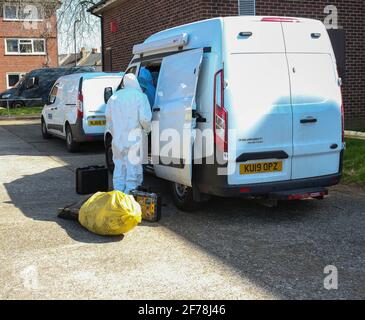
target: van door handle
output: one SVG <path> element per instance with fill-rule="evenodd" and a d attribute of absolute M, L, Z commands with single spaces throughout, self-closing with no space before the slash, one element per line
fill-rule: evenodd
<path fill-rule="evenodd" d="M 253 33 L 251 32 L 240 32 L 239 35 L 239 37 L 251 37 Z"/>
<path fill-rule="evenodd" d="M 300 120 L 301 125 L 302 124 L 315 123 L 318 121 L 316 118 L 315 118 L 308 118 Z"/>
<path fill-rule="evenodd" d="M 260 152 L 248 153 L 244 153 L 239 156 L 236 160 L 236 162 L 243 162 L 259 160 L 276 159 L 280 160 L 284 160 L 289 158 L 289 156 L 285 151 L 281 150 L 277 151 Z"/>
<path fill-rule="evenodd" d="M 162 110 L 158 107 L 156 108 L 155 109 L 154 107 L 153 112 L 159 112 Z"/>

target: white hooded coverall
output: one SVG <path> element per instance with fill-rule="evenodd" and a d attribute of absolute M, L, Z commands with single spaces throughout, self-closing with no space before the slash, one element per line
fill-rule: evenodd
<path fill-rule="evenodd" d="M 152 117 L 151 108 L 147 96 L 143 93 L 135 74 L 128 74 L 123 77 L 124 88 L 118 91 L 112 96 L 108 102 L 106 110 L 106 115 L 107 125 L 111 131 L 113 139 L 112 142 L 113 160 L 115 165 L 113 180 L 114 190 L 118 190 L 128 194 L 130 191 L 135 189 L 143 183 L 143 170 L 142 163 L 143 145 L 142 136 L 148 134 L 151 129 L 151 121 Z M 139 154 L 139 160 L 136 164 L 135 156 L 132 160 L 130 155 L 135 155 Z M 132 137 L 128 135 L 132 133 Z"/>

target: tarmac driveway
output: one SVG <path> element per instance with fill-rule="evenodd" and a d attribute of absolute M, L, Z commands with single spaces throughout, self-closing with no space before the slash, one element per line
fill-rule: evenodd
<path fill-rule="evenodd" d="M 103 144 L 84 145 L 80 154 L 67 154 L 63 141 L 56 139 L 42 140 L 38 123 L 29 121 L 2 122 L 0 129 L 0 299 L 253 299 L 325 299 L 342 298 L 365 299 L 365 193 L 357 189 L 341 186 L 331 189 L 330 197 L 322 201 L 302 201 L 283 203 L 277 208 L 267 208 L 253 202 L 236 199 L 214 199 L 196 213 L 182 213 L 172 205 L 166 183 L 153 177 L 147 176 L 147 182 L 153 189 L 163 193 L 163 220 L 157 224 L 143 223 L 124 237 L 110 238 L 93 235 L 74 222 L 59 220 L 56 216 L 57 209 L 80 198 L 75 193 L 74 170 L 81 166 L 104 164 Z M 334 265 L 338 271 L 338 290 L 324 289 L 324 267 Z"/>

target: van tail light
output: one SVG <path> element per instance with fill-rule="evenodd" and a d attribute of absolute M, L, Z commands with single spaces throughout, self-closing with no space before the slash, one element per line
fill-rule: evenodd
<path fill-rule="evenodd" d="M 223 69 L 215 73 L 214 88 L 214 119 L 215 117 L 214 126 L 214 131 L 215 143 L 218 148 L 223 152 L 228 152 L 228 113 L 224 105 L 224 73 Z"/>
<path fill-rule="evenodd" d="M 83 113 L 83 109 L 84 99 L 82 91 L 83 83 L 83 78 L 82 76 L 79 82 L 78 94 L 77 105 L 77 117 L 78 119 L 82 119 L 84 115 Z"/>
<path fill-rule="evenodd" d="M 260 20 L 263 22 L 281 22 L 296 23 L 300 23 L 300 20 L 295 18 L 281 17 L 265 17 Z"/>
<path fill-rule="evenodd" d="M 341 120 L 342 136 L 342 143 L 345 143 L 345 114 L 343 98 L 342 87 L 341 89 Z"/>
<path fill-rule="evenodd" d="M 345 143 L 345 120 L 344 109 L 344 105 L 342 102 L 341 107 L 341 111 L 342 127 L 342 142 Z"/>
<path fill-rule="evenodd" d="M 240 188 L 239 192 L 242 194 L 247 193 L 251 193 L 252 189 L 251 191 L 251 188 L 247 187 L 244 187 Z"/>
<path fill-rule="evenodd" d="M 287 199 L 290 200 L 296 200 L 309 199 L 313 198 L 314 199 L 321 199 L 328 195 L 328 190 L 324 190 L 324 191 L 315 192 L 299 194 L 293 194 L 288 196 Z"/>
<path fill-rule="evenodd" d="M 83 98 L 83 94 L 81 93 L 78 94 L 77 109 L 77 117 L 82 119 L 83 117 L 83 103 L 84 99 Z"/>

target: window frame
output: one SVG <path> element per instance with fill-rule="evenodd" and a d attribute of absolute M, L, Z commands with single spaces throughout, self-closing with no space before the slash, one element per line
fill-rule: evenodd
<path fill-rule="evenodd" d="M 19 18 L 19 12 L 21 8 L 21 5 L 14 3 L 7 2 L 9 3 L 3 3 L 3 21 L 9 21 L 7 22 L 16 21 L 23 21 L 36 22 L 40 22 L 44 21 L 44 18 L 30 19 L 25 19 Z M 16 7 L 16 18 L 7 18 L 6 15 L 6 7 L 10 7 L 8 6 Z M 31 3 L 30 3 L 26 5 L 35 5 Z M 39 8 L 37 8 L 38 12 L 39 14 Z"/>
<path fill-rule="evenodd" d="M 139 77 L 141 69 L 144 67 L 145 67 L 152 63 L 158 64 L 161 70 L 161 68 L 163 60 L 166 57 L 162 57 L 164 58 L 150 59 L 150 60 L 146 58 L 146 59 L 141 61 L 138 71 L 138 73 L 137 77 Z M 157 85 L 156 83 L 156 87 L 157 89 Z M 181 52 L 176 53 L 177 54 Z"/>
<path fill-rule="evenodd" d="M 52 105 L 56 102 L 59 92 L 59 90 L 60 82 L 56 82 L 52 88 L 49 94 L 48 101 L 48 105 Z M 54 92 L 52 91 L 56 89 L 57 88 L 56 96 L 51 94 Z M 52 102 L 51 99 L 52 95 L 54 99 Z"/>
<path fill-rule="evenodd" d="M 150 63 L 159 65 L 159 74 L 155 88 L 155 94 L 153 106 L 152 104 L 151 107 L 152 108 L 154 107 L 156 103 L 157 93 L 158 84 L 160 77 L 160 73 L 163 61 L 164 58 L 160 58 L 156 59 L 147 60 L 149 59 L 147 59 L 142 61 L 139 66 L 138 70 L 138 74 L 137 77 L 139 77 L 140 73 L 142 68 L 146 68 Z"/>
<path fill-rule="evenodd" d="M 140 63 L 131 63 L 127 68 L 120 83 L 115 92 L 119 91 L 119 90 L 123 89 L 123 84 L 125 75 L 133 73 L 137 78 L 137 73 L 139 73 Z M 135 73 L 129 72 L 132 68 L 133 69 L 136 68 Z"/>
<path fill-rule="evenodd" d="M 17 83 L 18 83 L 23 75 L 23 78 L 26 74 L 26 72 L 7 72 L 6 75 L 6 81 L 7 89 L 9 89 L 14 88 L 15 84 L 14 86 L 9 86 L 9 76 L 15 75 L 19 76 L 19 79 Z"/>
<path fill-rule="evenodd" d="M 5 43 L 5 55 L 29 55 L 40 56 L 47 55 L 46 40 L 43 38 L 6 38 L 4 39 Z M 31 41 L 32 51 L 31 53 L 27 52 L 23 53 L 20 51 L 20 45 L 21 41 Z M 7 42 L 10 40 L 14 40 L 18 42 L 18 52 L 9 52 L 8 49 Z M 44 47 L 44 52 L 35 52 L 34 49 L 34 42 L 37 41 L 43 41 Z"/>
<path fill-rule="evenodd" d="M 139 70 L 138 65 L 134 65 L 130 66 L 126 71 L 125 74 L 133 74 L 137 76 L 137 71 Z M 132 70 L 135 69 L 134 72 L 131 72 L 131 70 Z"/>

